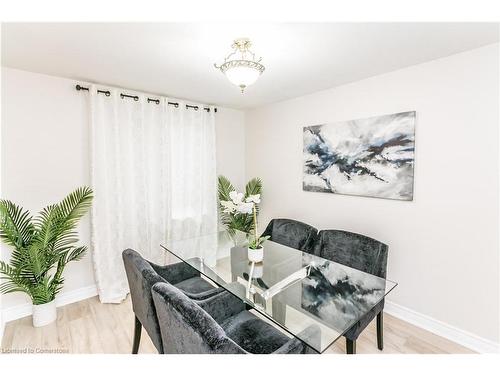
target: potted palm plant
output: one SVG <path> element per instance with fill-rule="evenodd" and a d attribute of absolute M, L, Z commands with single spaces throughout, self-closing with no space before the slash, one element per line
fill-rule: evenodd
<path fill-rule="evenodd" d="M 33 326 L 38 327 L 51 323 L 57 318 L 56 312 L 55 297 L 61 291 L 64 282 L 63 273 L 65 266 L 70 262 L 82 259 L 87 249 L 87 246 L 77 246 L 78 237 L 75 229 L 82 216 L 89 210 L 93 198 L 91 189 L 87 187 L 81 187 L 72 192 L 59 203 L 50 205 L 44 208 L 35 219 L 30 212 L 8 200 L 0 200 L 0 237 L 4 243 L 13 247 L 10 263 L 0 261 L 0 293 L 24 292 L 31 298 L 33 305 Z"/>
<path fill-rule="evenodd" d="M 248 247 L 248 259 L 252 262 L 261 262 L 263 259 L 263 244 L 270 236 L 259 237 L 257 234 L 257 220 L 259 205 L 261 201 L 262 181 L 258 178 L 254 178 L 247 183 L 244 193 L 237 192 L 227 178 L 223 176 L 219 176 L 218 186 L 219 200 L 221 215 L 221 221 L 227 228 L 230 234 L 234 234 L 237 230 L 246 233 L 249 242 Z"/>

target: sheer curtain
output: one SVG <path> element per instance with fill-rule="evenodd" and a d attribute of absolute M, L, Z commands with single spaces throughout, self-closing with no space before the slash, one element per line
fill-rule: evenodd
<path fill-rule="evenodd" d="M 95 197 L 91 214 L 92 224 L 92 241 L 94 270 L 101 302 L 117 303 L 123 300 L 128 292 L 128 286 L 120 253 L 127 248 L 133 248 L 152 261 L 163 263 L 166 253 L 158 246 L 168 238 L 182 238 L 198 234 L 215 232 L 217 227 L 215 149 L 215 124 L 213 107 L 209 112 L 202 109 L 186 109 L 185 103 L 178 101 L 179 107 L 168 105 L 168 99 L 136 93 L 138 100 L 120 96 L 121 90 L 91 86 L 90 114 L 91 178 Z M 97 89 L 111 91 L 109 96 L 97 93 Z M 148 102 L 148 98 L 159 99 L 159 105 L 152 101 Z"/>

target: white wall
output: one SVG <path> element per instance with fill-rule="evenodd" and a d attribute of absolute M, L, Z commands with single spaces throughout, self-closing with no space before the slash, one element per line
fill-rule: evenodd
<path fill-rule="evenodd" d="M 216 127 L 217 137 L 216 141 L 217 163 L 217 172 L 229 178 L 235 187 L 241 191 L 245 185 L 245 136 L 244 115 L 243 111 L 225 108 L 218 108 L 216 119 Z"/>
<path fill-rule="evenodd" d="M 497 44 L 444 58 L 306 96 L 278 103 L 246 112 L 246 177 L 260 176 L 264 181 L 264 189 L 261 222 L 264 226 L 272 217 L 287 217 L 304 221 L 322 229 L 336 228 L 362 233 L 389 244 L 388 277 L 400 284 L 388 299 L 400 305 L 484 338 L 498 342 L 499 321 L 498 187 L 498 158 L 499 64 Z M 302 191 L 302 127 L 332 122 L 400 112 L 410 110 L 417 111 L 416 134 L 415 190 L 413 202 L 396 201 Z"/>
<path fill-rule="evenodd" d="M 2 198 L 9 199 L 36 213 L 48 204 L 58 201 L 76 187 L 90 184 L 88 127 L 87 112 L 87 94 L 75 90 L 76 81 L 3 67 L 2 72 L 2 89 L 1 190 Z M 218 173 L 226 175 L 239 184 L 244 180 L 244 122 L 243 112 L 219 107 L 216 117 L 217 155 Z M 82 261 L 70 263 L 65 272 L 65 285 L 62 293 L 66 293 L 95 285 L 90 253 Z M 29 302 L 28 298 L 20 293 L 2 296 L 2 307 L 3 311 Z M 81 243 L 90 245 L 90 224 L 88 214 L 79 227 Z M 2 244 L 2 259 L 9 259 L 10 249 Z"/>

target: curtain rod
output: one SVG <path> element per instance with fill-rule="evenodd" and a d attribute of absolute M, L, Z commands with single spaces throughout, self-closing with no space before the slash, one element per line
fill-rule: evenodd
<path fill-rule="evenodd" d="M 135 99 L 133 100 L 138 102 L 139 98 L 137 95 L 130 95 L 122 93 L 119 94 L 122 99 L 127 98 Z M 84 87 L 78 84 L 75 87 L 77 91 L 89 91 L 89 87 Z M 153 102 L 158 105 L 160 104 L 160 99 L 156 99 L 147 97 L 147 101 L 148 103 Z M 105 95 L 106 96 L 110 96 L 111 92 L 107 90 L 97 90 L 97 93 L 101 93 Z M 199 108 L 199 106 L 185 104 L 186 108 L 189 109 L 189 108 L 193 109 L 197 111 Z M 167 101 L 168 105 L 172 105 L 177 108 L 179 107 L 179 103 L 175 102 L 168 102 Z M 210 112 L 210 108 L 206 107 L 202 108 L 208 112 Z M 216 113 L 218 108 L 214 108 L 214 112 Z"/>

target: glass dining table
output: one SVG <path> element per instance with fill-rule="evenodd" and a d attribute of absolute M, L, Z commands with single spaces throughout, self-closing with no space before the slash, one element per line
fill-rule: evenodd
<path fill-rule="evenodd" d="M 290 335 L 298 338 L 310 347 L 314 352 L 322 353 L 327 349 L 396 287 L 396 283 L 326 259 L 270 241 L 264 242 L 264 257 L 262 262 L 256 263 L 248 261 L 246 239 L 244 233 L 229 234 L 226 230 L 216 233 L 175 240 L 169 240 L 160 246 L 169 253 L 197 270 L 206 278 L 231 293 L 245 303 L 257 313 L 267 318 Z"/>

